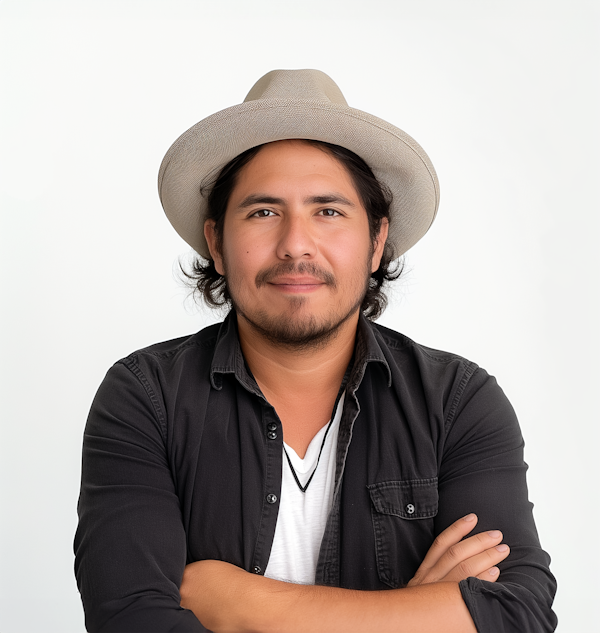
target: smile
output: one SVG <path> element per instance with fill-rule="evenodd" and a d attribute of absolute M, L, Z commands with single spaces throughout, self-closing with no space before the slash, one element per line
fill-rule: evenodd
<path fill-rule="evenodd" d="M 268 282 L 268 285 L 282 292 L 300 294 L 313 292 L 326 285 L 324 281 L 311 277 L 286 277 L 288 276 L 275 279 Z"/>

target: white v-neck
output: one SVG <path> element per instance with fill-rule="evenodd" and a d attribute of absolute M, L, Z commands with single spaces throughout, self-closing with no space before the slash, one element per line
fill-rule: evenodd
<path fill-rule="evenodd" d="M 338 431 L 342 414 L 345 394 L 341 395 L 331 424 L 323 426 L 312 440 L 303 459 L 290 447 L 284 445 L 291 462 L 302 485 L 306 484 L 317 465 L 315 473 L 306 492 L 302 492 L 296 482 L 284 453 L 282 461 L 282 482 L 278 515 L 275 534 L 265 575 L 271 578 L 301 584 L 314 584 L 320 546 L 333 498 Z M 322 438 L 327 433 L 324 444 Z"/>
<path fill-rule="evenodd" d="M 295 470 L 297 474 L 308 474 L 312 473 L 319 457 L 324 436 L 330 425 L 330 421 L 318 431 L 311 441 L 306 451 L 304 458 L 300 458 L 294 449 L 284 442 L 284 446 Z M 304 486 L 305 482 L 301 481 Z"/>

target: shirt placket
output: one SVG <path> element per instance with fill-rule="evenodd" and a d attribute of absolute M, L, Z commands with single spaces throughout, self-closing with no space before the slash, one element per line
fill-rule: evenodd
<path fill-rule="evenodd" d="M 260 522 L 254 550 L 252 567 L 251 571 L 256 574 L 263 575 L 266 569 L 270 554 L 275 532 L 280 502 L 282 471 L 282 455 L 283 451 L 282 436 L 282 425 L 272 406 L 262 399 L 262 429 L 265 439 L 265 473 Z"/>
<path fill-rule="evenodd" d="M 328 518 L 323 537 L 318 560 L 315 581 L 317 585 L 339 586 L 340 578 L 340 509 L 342 481 L 348 449 L 351 441 L 353 425 L 360 412 L 360 406 L 355 393 L 356 387 L 349 389 L 350 395 L 346 398 L 339 429 L 336 459 L 336 466 L 333 501 L 331 510 Z"/>

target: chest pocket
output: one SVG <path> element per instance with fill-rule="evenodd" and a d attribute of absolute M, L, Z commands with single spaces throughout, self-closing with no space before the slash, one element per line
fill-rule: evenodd
<path fill-rule="evenodd" d="M 422 479 L 384 482 L 368 485 L 372 506 L 372 517 L 376 548 L 378 574 L 381 581 L 392 588 L 404 587 L 415 573 L 432 543 L 434 538 L 434 519 L 438 510 L 438 478 Z"/>

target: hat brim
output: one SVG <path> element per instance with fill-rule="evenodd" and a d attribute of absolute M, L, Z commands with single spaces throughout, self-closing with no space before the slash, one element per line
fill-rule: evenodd
<path fill-rule="evenodd" d="M 379 180 L 388 186 L 393 196 L 388 243 L 393 249 L 394 258 L 404 254 L 427 232 L 436 215 L 439 203 L 439 185 L 435 171 L 426 153 L 415 140 L 398 128 L 370 114 L 341 104 L 295 99 L 259 99 L 233 106 L 207 117 L 182 134 L 169 149 L 161 164 L 158 181 L 159 195 L 166 215 L 180 236 L 198 253 L 206 259 L 210 257 L 203 230 L 207 212 L 207 197 L 200 192 L 230 160 L 250 148 L 274 141 L 290 139 L 311 139 L 339 145 L 352 151 L 365 160 Z"/>

